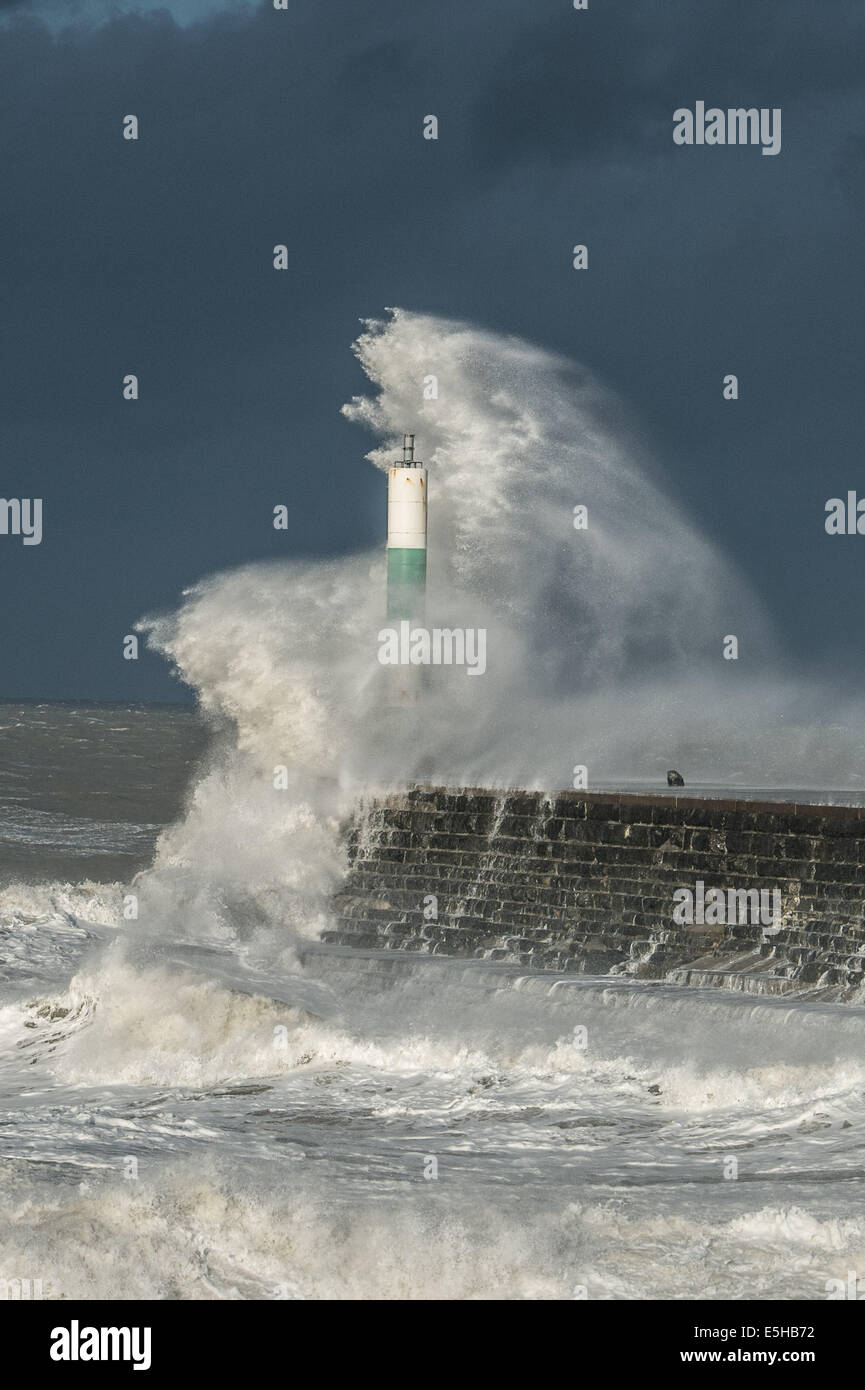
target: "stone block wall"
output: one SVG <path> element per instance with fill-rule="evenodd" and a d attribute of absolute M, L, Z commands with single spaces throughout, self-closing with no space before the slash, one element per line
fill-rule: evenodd
<path fill-rule="evenodd" d="M 865 970 L 865 808 L 569 792 L 554 794 L 418 787 L 364 807 L 345 829 L 352 869 L 334 904 L 335 923 L 324 939 L 340 944 L 509 960 L 528 967 L 599 974 L 611 973 L 776 993 L 806 990 L 824 998 L 853 998 Z M 693 888 L 699 879 L 708 888 L 781 890 L 780 930 L 767 935 L 758 919 L 718 926 L 678 925 L 673 920 L 676 889 Z"/>

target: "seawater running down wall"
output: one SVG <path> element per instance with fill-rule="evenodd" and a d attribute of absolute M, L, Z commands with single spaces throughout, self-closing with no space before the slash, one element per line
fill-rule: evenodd
<path fill-rule="evenodd" d="M 775 994 L 807 992 L 809 997 L 849 1000 L 856 996 L 865 970 L 865 808 L 578 792 L 544 793 L 418 786 L 365 804 L 344 828 L 351 870 L 334 903 L 335 922 L 322 939 L 335 944 L 512 961 L 529 968 L 627 976 Z M 694 887 L 699 880 L 708 888 L 780 890 L 780 930 L 766 933 L 759 921 L 716 926 L 675 924 L 675 890 Z"/>

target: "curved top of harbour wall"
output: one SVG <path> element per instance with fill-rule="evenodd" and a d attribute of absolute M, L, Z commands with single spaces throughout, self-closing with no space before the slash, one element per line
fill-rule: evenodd
<path fill-rule="evenodd" d="M 860 820 L 865 818 L 865 804 L 839 800 L 826 801 L 813 799 L 818 796 L 855 796 L 856 792 L 796 792 L 780 791 L 775 795 L 768 789 L 758 789 L 751 795 L 732 796 L 728 791 L 707 791 L 678 794 L 670 792 L 563 789 L 551 790 L 512 787 L 466 786 L 417 782 L 403 788 L 371 793 L 371 799 L 391 803 L 401 798 L 415 802 L 425 796 L 476 799 L 489 798 L 494 801 L 523 799 L 534 803 L 637 807 L 644 806 L 668 810 L 708 809 L 722 813 L 774 813 L 814 818 L 844 817 Z"/>

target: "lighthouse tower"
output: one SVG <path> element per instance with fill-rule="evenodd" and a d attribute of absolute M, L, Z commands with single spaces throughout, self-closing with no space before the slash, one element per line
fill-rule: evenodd
<path fill-rule="evenodd" d="M 388 477 L 387 577 L 387 616 L 393 620 L 423 620 L 425 603 L 427 531 L 427 469 L 414 458 L 414 434 L 404 434 L 402 465 L 390 467 Z"/>

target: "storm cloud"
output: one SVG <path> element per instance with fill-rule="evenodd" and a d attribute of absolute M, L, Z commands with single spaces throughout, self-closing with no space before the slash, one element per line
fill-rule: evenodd
<path fill-rule="evenodd" d="M 0 3 L 0 119 L 4 148 L 4 389 L 0 427 L 4 496 L 44 498 L 44 541 L 37 547 L 3 544 L 2 694 L 167 699 L 177 692 L 155 657 L 123 663 L 120 640 L 141 614 L 169 604 L 201 575 L 257 557 L 341 553 L 382 540 L 381 477 L 357 464 L 369 443 L 338 411 L 363 383 L 349 347 L 361 319 L 393 303 L 520 334 L 584 363 L 620 394 L 679 502 L 742 569 L 771 612 L 794 660 L 816 672 L 842 664 L 859 673 L 857 541 L 824 535 L 823 503 L 855 486 L 860 476 L 865 298 L 859 266 L 863 208 L 861 10 L 762 0 L 698 7 L 684 0 L 604 6 L 446 1 L 430 9 L 394 0 L 298 0 L 289 9 L 183 1 L 106 18 L 105 6 Z M 770 161 L 751 148 L 679 149 L 672 144 L 672 110 L 695 101 L 784 108 L 784 151 Z M 730 371 L 740 376 L 740 401 L 723 402 L 720 381 Z M 269 514 L 277 502 L 289 506 L 289 531 L 274 533 Z M 574 244 L 589 245 L 589 271 L 571 269 Z M 139 141 L 121 139 L 124 114 L 139 116 Z M 140 377 L 140 400 L 121 399 L 125 374 Z M 289 271 L 272 270 L 274 244 L 288 245 Z M 421 138 L 426 114 L 438 115 L 439 140 Z"/>

